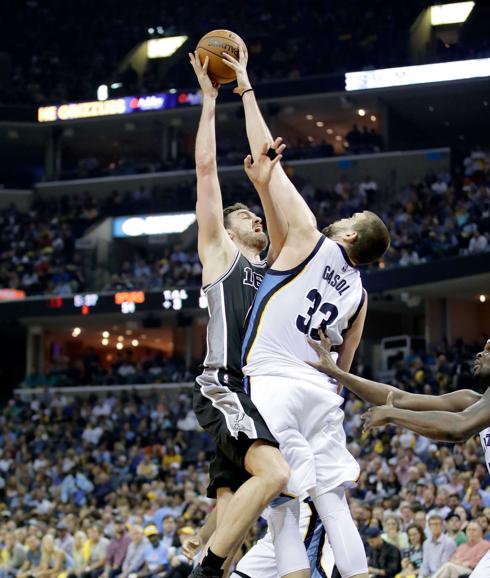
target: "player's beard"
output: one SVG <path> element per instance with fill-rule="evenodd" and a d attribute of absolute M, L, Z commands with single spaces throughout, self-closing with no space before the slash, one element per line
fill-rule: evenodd
<path fill-rule="evenodd" d="M 341 231 L 341 227 L 338 221 L 332 223 L 324 228 L 322 232 L 328 237 L 331 238 L 337 235 Z"/>
<path fill-rule="evenodd" d="M 258 233 L 251 231 L 249 232 L 245 232 L 240 235 L 240 241 L 245 245 L 251 249 L 257 250 L 258 253 L 260 253 L 266 248 L 268 243 L 268 239 L 267 234 L 263 231 Z"/>

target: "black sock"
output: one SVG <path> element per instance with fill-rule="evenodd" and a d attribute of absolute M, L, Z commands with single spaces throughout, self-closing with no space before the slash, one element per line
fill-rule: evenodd
<path fill-rule="evenodd" d="M 218 556 L 213 553 L 209 548 L 207 553 L 203 559 L 201 565 L 203 569 L 206 568 L 212 569 L 215 573 L 222 572 L 222 567 L 226 559 Z"/>

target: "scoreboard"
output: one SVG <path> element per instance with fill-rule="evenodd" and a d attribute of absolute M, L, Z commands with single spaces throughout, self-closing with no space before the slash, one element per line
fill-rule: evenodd
<path fill-rule="evenodd" d="M 159 291 L 152 291 L 132 290 L 109 293 L 81 293 L 69 296 L 63 296 L 55 295 L 39 297 L 25 297 L 25 298 L 0 301 L 0 320 L 13 319 L 24 317 L 36 317 L 78 315 L 82 316 L 115 313 L 127 315 L 131 315 L 137 312 L 164 311 L 198 310 L 207 309 L 207 300 L 201 289 L 197 288 L 186 289 L 180 288 L 172 288 Z"/>

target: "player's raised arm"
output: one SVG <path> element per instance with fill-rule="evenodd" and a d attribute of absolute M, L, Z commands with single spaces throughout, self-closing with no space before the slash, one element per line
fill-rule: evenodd
<path fill-rule="evenodd" d="M 215 277 L 225 270 L 227 265 L 226 261 L 232 258 L 235 250 L 232 243 L 227 234 L 223 222 L 223 210 L 220 186 L 218 181 L 216 151 L 215 118 L 216 99 L 218 94 L 218 87 L 213 85 L 207 73 L 208 59 L 202 64 L 196 54 L 189 53 L 189 57 L 202 91 L 203 101 L 200 121 L 195 144 L 195 155 L 197 182 L 197 195 L 196 212 L 198 224 L 198 250 L 200 259 L 203 265 L 203 284 L 213 281 Z M 216 265 L 217 271 L 206 271 L 206 266 L 211 264 L 212 269 Z"/>
<path fill-rule="evenodd" d="M 366 430 L 382 426 L 391 423 L 407 428 L 423 436 L 439 441 L 462 442 L 490 426 L 490 390 L 488 390 L 479 401 L 461 412 L 455 413 L 448 411 L 414 411 L 401 409 L 393 406 L 393 393 L 389 395 L 387 404 L 380 407 L 372 408 L 362 416 Z"/>
<path fill-rule="evenodd" d="M 257 159 L 260 155 L 265 142 L 271 147 L 274 140 L 263 118 L 250 83 L 246 69 L 248 56 L 241 48 L 238 61 L 228 54 L 223 54 L 225 63 L 236 71 L 238 87 L 234 90 L 242 96 L 245 114 L 247 135 L 253 159 Z M 279 166 L 272 176 L 270 186 L 270 193 L 275 205 L 282 209 L 288 225 L 288 229 L 293 228 L 316 230 L 316 219 L 303 198 L 287 176 L 283 168 Z"/>
<path fill-rule="evenodd" d="M 244 168 L 247 175 L 252 182 L 260 197 L 266 220 L 270 241 L 270 245 L 267 260 L 269 264 L 273 263 L 281 250 L 287 235 L 287 224 L 283 212 L 275 200 L 270 193 L 270 183 L 272 176 L 280 167 L 279 161 L 282 159 L 282 155 L 285 145 L 281 144 L 281 139 L 276 139 L 272 145 L 272 147 L 276 154 L 275 158 L 271 160 L 267 153 L 269 145 L 265 143 L 261 152 L 253 161 L 250 154 L 244 160 Z"/>
<path fill-rule="evenodd" d="M 316 362 L 306 362 L 311 366 L 337 380 L 356 395 L 365 401 L 377 405 L 384 405 L 387 400 L 388 394 L 392 393 L 396 407 L 409 410 L 422 411 L 436 410 L 440 411 L 461 412 L 481 399 L 481 395 L 471 390 L 462 390 L 439 396 L 408 393 L 390 385 L 366 379 L 347 372 L 337 365 L 330 354 L 331 342 L 322 330 L 319 330 L 320 342 L 309 339 L 309 343 L 318 354 L 320 359 Z"/>

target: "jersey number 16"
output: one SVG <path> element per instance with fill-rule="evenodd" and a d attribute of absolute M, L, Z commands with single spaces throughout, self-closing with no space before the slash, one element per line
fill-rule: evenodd
<path fill-rule="evenodd" d="M 296 326 L 298 330 L 307 335 L 309 334 L 312 339 L 319 341 L 320 337 L 319 336 L 318 328 L 314 328 L 310 330 L 313 317 L 318 310 L 322 314 L 326 317 L 321 322 L 319 327 L 325 332 L 327 326 L 334 322 L 338 315 L 338 309 L 334 304 L 326 302 L 322 303 L 321 300 L 321 294 L 315 289 L 311 289 L 306 296 L 307 299 L 313 303 L 306 313 L 306 316 L 298 315 L 296 322 Z"/>

